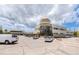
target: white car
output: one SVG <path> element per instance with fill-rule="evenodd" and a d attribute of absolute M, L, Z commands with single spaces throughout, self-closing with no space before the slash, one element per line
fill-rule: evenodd
<path fill-rule="evenodd" d="M 4 44 L 14 43 L 18 41 L 18 39 L 17 35 L 11 34 L 0 34 L 0 43 L 6 43 Z"/>

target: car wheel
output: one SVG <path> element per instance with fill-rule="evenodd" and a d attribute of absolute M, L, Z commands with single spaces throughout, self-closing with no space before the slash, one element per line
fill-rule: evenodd
<path fill-rule="evenodd" d="M 9 41 L 7 40 L 6 39 L 5 44 L 9 44 Z"/>
<path fill-rule="evenodd" d="M 15 42 L 12 42 L 13 45 Z"/>

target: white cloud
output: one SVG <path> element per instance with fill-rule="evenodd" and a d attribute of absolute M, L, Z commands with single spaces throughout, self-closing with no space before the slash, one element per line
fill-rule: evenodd
<path fill-rule="evenodd" d="M 59 4 L 61 5 L 54 5 L 54 6 L 48 14 L 49 17 L 52 21 L 52 23 L 61 25 L 65 22 L 63 21 L 68 22 L 72 22 L 70 18 L 73 17 L 71 15 L 73 11 L 73 5 L 63 4 Z M 73 19 L 73 21 L 74 21 L 74 20 Z"/>
<path fill-rule="evenodd" d="M 3 16 L 3 20 L 1 20 L 0 21 L 2 25 L 3 24 L 6 24 L 4 27 L 11 29 L 14 27 L 16 28 L 20 27 L 18 28 L 22 30 L 25 29 L 27 32 L 27 30 L 32 31 L 29 29 L 34 29 L 30 27 L 33 27 L 39 23 L 41 17 L 44 16 L 48 16 L 50 18 L 51 22 L 51 23 L 58 24 L 62 25 L 64 22 L 65 20 L 65 23 L 70 22 L 74 22 L 75 21 L 78 23 L 79 23 L 79 21 L 77 20 L 78 21 L 75 20 L 79 18 L 75 18 L 77 17 L 75 15 L 77 11 L 78 14 L 78 9 L 75 13 L 73 10 L 75 8 L 73 6 L 75 5 L 60 4 L 62 5 L 51 5 L 53 4 L 47 5 L 43 5 L 37 4 L 39 5 L 0 5 L 0 18 L 1 19 L 2 19 L 1 16 L 2 18 Z M 74 18 L 73 20 L 71 19 Z"/>

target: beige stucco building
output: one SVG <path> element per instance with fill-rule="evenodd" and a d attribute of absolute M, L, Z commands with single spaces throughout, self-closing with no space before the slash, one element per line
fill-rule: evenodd
<path fill-rule="evenodd" d="M 55 25 L 51 23 L 49 19 L 46 17 L 45 17 L 41 19 L 40 24 L 37 25 L 34 32 L 32 33 L 36 36 L 39 36 L 47 34 L 46 33 L 45 29 L 46 30 L 48 29 L 51 30 L 47 33 L 49 33 L 49 32 L 53 34 L 54 37 L 64 37 L 66 34 L 69 35 L 73 34 L 62 26 Z"/>

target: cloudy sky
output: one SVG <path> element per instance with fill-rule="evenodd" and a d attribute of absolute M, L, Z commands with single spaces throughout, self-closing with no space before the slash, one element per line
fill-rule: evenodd
<path fill-rule="evenodd" d="M 51 23 L 54 24 L 61 25 L 68 29 L 73 31 L 74 29 L 77 30 L 79 29 L 79 5 L 75 4 L 72 5 L 68 4 L 61 4 L 57 5 L 53 4 L 20 4 L 22 5 L 18 4 L 12 4 L 14 5 L 10 4 L 12 5 L 6 4 L 2 5 L 0 5 L 0 26 L 4 27 L 3 28 L 3 29 L 12 30 L 17 29 L 15 30 L 20 30 L 28 32 L 30 32 L 34 31 L 35 27 L 40 21 L 41 17 L 46 16 L 50 19 Z"/>

